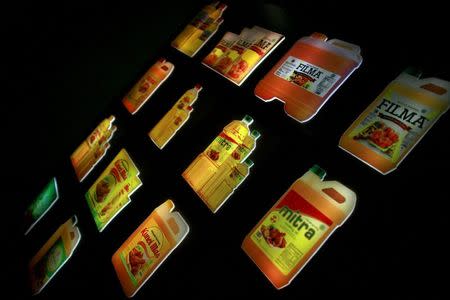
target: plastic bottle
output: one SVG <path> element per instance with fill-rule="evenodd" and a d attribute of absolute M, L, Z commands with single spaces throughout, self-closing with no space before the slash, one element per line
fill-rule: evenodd
<path fill-rule="evenodd" d="M 250 116 L 246 115 L 242 120 L 234 120 L 224 128 L 221 134 L 215 138 L 213 142 L 208 146 L 206 150 L 199 155 L 188 167 L 183 173 L 182 175 L 195 191 L 200 190 L 207 181 L 216 173 L 218 169 L 223 163 L 244 140 L 249 132 L 249 125 L 254 121 Z"/>
<path fill-rule="evenodd" d="M 428 78 L 420 79 L 419 74 L 410 74 L 403 72 L 383 90 L 383 91 L 353 123 L 340 138 L 339 146 L 343 149 L 383 174 L 387 174 L 395 169 L 441 116 L 450 106 L 449 92 L 450 88 L 450 82 L 435 78 Z"/>
<path fill-rule="evenodd" d="M 219 18 L 218 20 L 210 24 L 204 24 L 204 26 L 199 29 L 203 31 L 198 31 L 190 36 L 183 45 L 179 47 L 180 51 L 191 57 L 195 56 L 195 55 L 212 36 L 217 32 L 218 28 L 223 22 L 223 18 Z"/>
<path fill-rule="evenodd" d="M 223 172 L 218 172 L 217 177 L 213 180 L 209 181 L 209 183 L 202 191 L 202 199 L 204 202 L 210 209 L 215 214 L 233 193 L 244 180 L 248 177 L 250 170 L 254 163 L 250 159 L 246 159 L 245 161 L 237 164 L 230 168 L 223 168 Z"/>
<path fill-rule="evenodd" d="M 316 165 L 294 183 L 244 239 L 242 248 L 277 289 L 287 286 L 297 275 L 333 232 L 338 227 L 345 222 L 354 209 L 356 201 L 356 194 L 351 190 L 337 181 L 323 181 L 326 172 Z"/>
<path fill-rule="evenodd" d="M 324 34 L 315 33 L 310 36 L 299 39 L 293 46 L 257 85 L 255 89 L 255 95 L 265 101 L 271 101 L 277 99 L 285 103 L 285 110 L 288 115 L 301 122 L 305 122 L 311 119 L 329 99 L 339 87 L 362 63 L 359 46 L 336 39 L 328 40 Z"/>
<path fill-rule="evenodd" d="M 170 75 L 174 69 L 174 65 L 162 58 L 161 58 L 151 67 L 131 90 L 124 98 L 122 102 L 126 109 L 132 114 L 136 113 L 145 103 L 158 88 Z"/>
<path fill-rule="evenodd" d="M 202 90 L 202 86 L 198 83 L 194 88 L 190 89 L 184 93 L 171 109 L 167 112 L 161 120 L 156 124 L 154 128 L 150 130 L 149 135 L 150 138 L 155 144 L 158 148 L 163 149 L 164 147 L 176 133 L 187 121 L 192 111 L 192 107 L 193 103 L 197 100 L 199 92 Z"/>

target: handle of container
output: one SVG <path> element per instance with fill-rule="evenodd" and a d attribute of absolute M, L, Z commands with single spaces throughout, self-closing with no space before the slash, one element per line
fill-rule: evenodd
<path fill-rule="evenodd" d="M 418 84 L 420 88 L 424 89 L 432 93 L 437 97 L 447 101 L 448 102 L 450 102 L 449 95 L 450 86 L 450 82 L 441 79 L 435 78 L 426 78 L 418 80 Z"/>
<path fill-rule="evenodd" d="M 327 43 L 332 44 L 338 47 L 344 48 L 353 52 L 356 54 L 360 54 L 361 50 L 359 46 L 354 44 L 350 43 L 337 39 L 332 39 L 327 42 Z"/>
<path fill-rule="evenodd" d="M 353 210 L 355 206 L 357 197 L 354 191 L 350 190 L 349 188 L 337 181 L 324 181 L 320 186 L 321 193 L 324 198 L 331 202 L 340 209 L 342 210 L 345 215 L 350 215 Z M 340 201 L 330 195 L 331 193 L 327 191 L 332 189 L 333 189 L 340 195 L 344 197 L 344 201 Z"/>

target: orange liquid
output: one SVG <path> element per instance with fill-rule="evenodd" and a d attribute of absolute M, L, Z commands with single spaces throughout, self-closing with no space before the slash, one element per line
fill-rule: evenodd
<path fill-rule="evenodd" d="M 354 61 L 349 59 L 300 41 L 297 41 L 294 45 L 258 84 L 255 89 L 255 95 L 265 101 L 270 101 L 276 98 L 285 102 L 285 110 L 287 114 L 301 122 L 304 122 L 312 118 L 333 93 L 355 68 L 358 64 Z M 278 77 L 275 73 L 290 55 L 312 64 L 320 67 L 330 72 L 341 75 L 341 77 L 327 93 L 322 97 L 315 94 L 282 78 Z"/>

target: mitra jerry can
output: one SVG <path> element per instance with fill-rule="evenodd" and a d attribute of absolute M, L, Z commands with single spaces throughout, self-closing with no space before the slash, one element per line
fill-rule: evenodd
<path fill-rule="evenodd" d="M 362 63 L 362 58 L 360 54 L 360 48 L 356 45 L 335 39 L 328 40 L 324 34 L 314 33 L 310 36 L 301 38 L 294 45 L 257 85 L 255 89 L 255 95 L 265 101 L 271 101 L 277 99 L 285 103 L 285 110 L 288 115 L 301 122 L 305 122 L 313 118 L 320 109 L 339 87 Z"/>
<path fill-rule="evenodd" d="M 450 82 L 435 78 L 427 78 L 421 79 L 417 76 L 403 72 L 394 80 L 383 91 L 353 123 L 342 136 L 339 142 L 340 147 L 378 171 L 384 175 L 396 169 L 402 161 L 439 118 L 444 113 L 448 110 L 450 103 L 449 94 Z"/>
<path fill-rule="evenodd" d="M 115 253 L 112 257 L 112 262 L 124 292 L 127 297 L 132 297 L 142 286 L 171 253 L 183 240 L 189 232 L 189 226 L 178 212 L 174 212 L 175 205 L 171 200 L 167 200 L 153 211 L 147 218 L 130 236 Z"/>
<path fill-rule="evenodd" d="M 295 182 L 245 238 L 242 245 L 243 249 L 276 288 L 280 289 L 288 285 L 297 275 L 333 232 L 338 227 L 345 222 L 354 209 L 356 201 L 356 194 L 351 190 L 337 181 L 323 181 L 326 174 L 324 170 L 316 165 Z"/>
<path fill-rule="evenodd" d="M 159 149 L 163 149 L 164 147 L 172 138 L 177 132 L 187 121 L 193 109 L 192 108 L 193 103 L 197 100 L 199 92 L 202 90 L 202 86 L 198 83 L 194 88 L 187 90 L 179 99 L 174 105 L 154 127 L 150 131 L 148 135 L 155 144 Z"/>
<path fill-rule="evenodd" d="M 159 87 L 171 74 L 174 69 L 174 65 L 162 58 L 161 58 L 148 70 L 140 80 L 136 83 L 128 94 L 124 98 L 122 102 L 126 109 L 132 114 L 136 113 L 145 103 Z"/>

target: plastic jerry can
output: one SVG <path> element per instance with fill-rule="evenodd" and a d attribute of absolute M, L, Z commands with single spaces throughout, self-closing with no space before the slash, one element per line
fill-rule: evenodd
<path fill-rule="evenodd" d="M 249 125 L 254 121 L 250 116 L 246 115 L 242 120 L 235 120 L 228 124 L 218 136 L 213 141 L 188 167 L 183 173 L 182 176 L 195 191 L 199 191 L 212 176 L 216 173 L 218 169 L 232 154 L 244 140 L 249 133 Z"/>
<path fill-rule="evenodd" d="M 176 133 L 187 121 L 193 109 L 192 108 L 193 103 L 197 100 L 199 92 L 202 90 L 202 86 L 198 83 L 194 88 L 187 90 L 174 105 L 158 123 L 152 128 L 148 134 L 150 138 L 155 144 L 159 149 L 163 149 L 165 145 L 169 142 Z"/>
<path fill-rule="evenodd" d="M 124 292 L 127 297 L 132 297 L 153 274 L 172 252 L 182 242 L 189 232 L 189 226 L 179 212 L 174 212 L 175 205 L 172 200 L 166 200 L 164 203 L 157 207 L 117 250 L 112 257 L 112 262 L 121 285 Z"/>
<path fill-rule="evenodd" d="M 403 72 L 383 90 L 383 91 L 353 123 L 340 138 L 339 146 L 346 151 L 367 164 L 381 173 L 386 174 L 396 169 L 397 167 L 438 119 L 441 115 L 447 111 L 450 105 L 449 91 L 450 87 L 450 82 L 435 78 L 428 78 L 420 79 L 420 75 Z"/>
<path fill-rule="evenodd" d="M 174 65 L 162 58 L 161 58 L 148 70 L 140 80 L 136 83 L 128 94 L 124 98 L 122 102 L 126 109 L 132 114 L 136 113 L 159 87 L 170 75 L 174 69 Z"/>
<path fill-rule="evenodd" d="M 29 272 L 32 294 L 35 295 L 41 292 L 44 287 L 49 283 L 62 267 L 70 258 L 77 247 L 81 238 L 81 234 L 77 226 L 77 219 L 75 215 L 59 227 L 56 231 L 31 260 L 29 264 Z"/>
<path fill-rule="evenodd" d="M 255 95 L 265 101 L 271 101 L 277 99 L 285 103 L 285 110 L 288 115 L 301 122 L 305 122 L 313 118 L 320 109 L 339 87 L 362 63 L 359 46 L 336 39 L 328 40 L 325 35 L 314 32 L 311 36 L 300 38 L 293 46 L 257 85 L 255 89 Z"/>
<path fill-rule="evenodd" d="M 345 222 L 354 209 L 356 201 L 356 194 L 351 190 L 337 181 L 323 181 L 326 174 L 324 170 L 315 165 L 292 185 L 245 238 L 242 244 L 243 249 L 276 288 L 280 289 L 288 285 L 297 275 L 333 232 L 338 227 Z"/>

